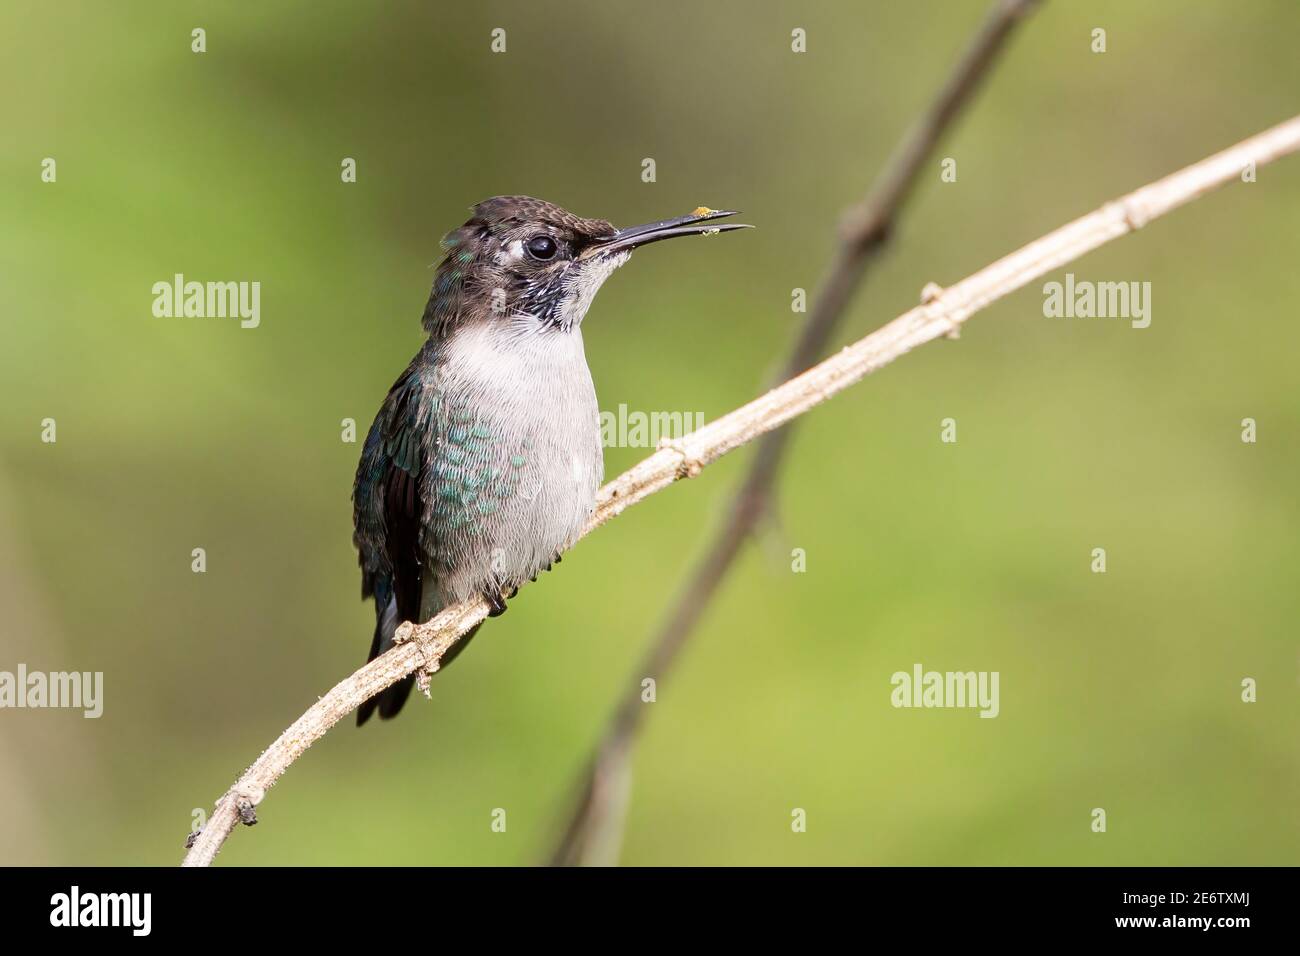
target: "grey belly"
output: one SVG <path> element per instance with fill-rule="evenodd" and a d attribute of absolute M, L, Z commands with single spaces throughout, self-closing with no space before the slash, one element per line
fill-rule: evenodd
<path fill-rule="evenodd" d="M 517 387 L 507 401 L 486 404 L 497 412 L 484 415 L 484 395 L 472 393 L 443 402 L 444 420 L 424 496 L 426 503 L 424 546 L 426 566 L 421 616 L 426 621 L 444 607 L 496 587 L 509 592 L 530 579 L 575 541 L 591 512 L 604 470 L 594 390 L 587 375 L 584 382 L 569 383 L 567 388 L 534 389 L 530 401 L 517 398 Z"/>

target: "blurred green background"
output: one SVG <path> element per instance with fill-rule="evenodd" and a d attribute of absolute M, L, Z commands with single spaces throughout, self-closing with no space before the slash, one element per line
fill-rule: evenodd
<path fill-rule="evenodd" d="M 669 243 L 641 252 L 601 292 L 584 329 L 602 407 L 721 414 L 757 394 L 792 341 L 791 289 L 816 287 L 843 207 L 859 197 L 983 16 L 987 2 L 805 3 L 47 3 L 13 0 L 0 13 L 4 137 L 0 142 L 0 669 L 104 671 L 105 714 L 96 722 L 71 711 L 0 711 L 0 863 L 175 864 L 192 818 L 321 693 L 364 661 L 374 617 L 360 599 L 348 496 L 360 447 L 339 440 L 344 417 L 364 428 L 417 345 L 439 239 L 487 195 L 524 192 L 624 225 L 710 206 L 742 209 L 757 230 L 718 241 Z M 1153 324 L 1043 318 L 1040 282 L 977 316 L 959 341 L 928 345 L 804 418 L 783 478 L 778 522 L 749 548 L 677 670 L 663 679 L 636 757 L 623 861 L 630 864 L 1280 864 L 1297 862 L 1297 566 L 1300 160 L 1286 159 L 1072 265 L 1079 279 L 1152 282 Z M 717 523 L 750 455 L 748 448 L 630 512 L 577 547 L 393 724 L 338 727 L 295 765 L 220 856 L 224 864 L 524 864 L 545 858 L 577 772 L 653 627 Z M 1285 119 L 1300 107 L 1296 4 L 1163 3 L 1048 3 L 1025 24 L 973 109 L 938 152 L 958 159 L 958 182 L 940 183 L 938 160 L 840 331 L 842 345 L 913 305 L 926 281 L 947 284 L 1108 199 Z M 892 709 L 889 676 L 913 666 L 1001 672 L 1001 715 Z M 174 275 L 262 282 L 260 329 L 225 319 L 154 319 L 151 286 Z M 609 449 L 606 474 L 621 472 L 646 450 Z M 1108 549 L 1108 574 L 1089 572 L 1092 548 Z M 1242 418 L 1258 420 L 1258 444 L 1241 443 Z M 1092 807 L 1107 809 L 1108 833 L 1090 832 Z M 340 183 L 342 158 L 357 158 L 358 182 Z M 1258 703 L 1240 702 L 1242 678 L 1258 680 Z M 1105 55 L 1089 51 L 1093 27 L 1109 31 Z M 192 548 L 207 548 L 208 572 L 190 572 Z M 489 52 L 494 27 L 507 29 L 507 54 Z M 39 181 L 45 156 L 57 158 L 57 184 Z M 807 573 L 790 573 L 793 547 L 807 549 Z M 792 28 L 807 30 L 808 53 L 790 52 Z M 791 833 L 791 808 L 807 810 L 808 832 Z M 938 440 L 946 417 L 959 422 L 955 446 Z M 190 52 L 192 28 L 207 29 L 207 53 Z M 57 444 L 39 441 L 45 417 L 58 420 Z M 657 183 L 641 182 L 642 158 L 657 160 Z M 508 811 L 507 833 L 489 829 L 496 807 Z"/>

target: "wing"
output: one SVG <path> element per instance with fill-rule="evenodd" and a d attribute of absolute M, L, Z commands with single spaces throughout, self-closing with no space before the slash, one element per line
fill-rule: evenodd
<path fill-rule="evenodd" d="M 424 562 L 420 550 L 420 526 L 425 507 L 421 494 L 421 473 L 428 465 L 427 447 L 432 441 L 425 406 L 424 366 L 419 356 L 391 388 L 367 436 L 354 485 L 354 537 L 363 574 L 362 597 L 380 597 L 387 591 L 395 601 L 399 620 L 416 620 L 419 614 Z"/>
<path fill-rule="evenodd" d="M 426 389 L 427 373 L 432 370 L 435 356 L 427 344 L 390 390 L 367 436 L 354 485 L 354 538 L 362 571 L 362 596 L 375 599 L 376 627 L 368 659 L 372 660 L 391 646 L 396 627 L 403 620 L 419 621 L 425 563 L 421 551 L 421 525 L 425 509 L 421 491 L 421 475 L 431 467 L 431 449 L 436 445 L 431 412 L 434 401 Z M 409 676 L 360 706 L 357 725 L 364 724 L 376 708 L 384 719 L 397 715 L 408 696 L 414 681 Z"/>

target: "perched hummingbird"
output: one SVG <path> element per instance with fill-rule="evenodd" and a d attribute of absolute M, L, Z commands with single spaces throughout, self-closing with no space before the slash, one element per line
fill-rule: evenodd
<path fill-rule="evenodd" d="M 377 620 L 369 660 L 388 650 L 401 621 L 426 622 L 447 606 L 481 594 L 497 616 L 522 583 L 550 566 L 576 539 L 592 511 L 604 471 L 597 401 L 584 353 L 580 324 L 601 285 L 639 246 L 667 238 L 747 228 L 739 224 L 706 224 L 735 213 L 700 208 L 690 215 L 619 230 L 601 219 L 583 219 L 551 203 L 524 196 L 499 196 L 477 204 L 469 221 L 448 235 L 422 322 L 429 338 L 388 393 L 367 436 L 353 487 L 354 539 L 362 572 L 362 596 L 374 598 Z M 377 707 L 383 719 L 398 714 L 414 682 L 409 677 L 361 705 L 357 725 L 363 725 Z M 470 642 L 472 630 L 442 659 L 443 667 Z"/>

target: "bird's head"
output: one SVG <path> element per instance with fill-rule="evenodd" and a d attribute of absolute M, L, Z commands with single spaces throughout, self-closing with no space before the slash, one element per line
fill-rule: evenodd
<path fill-rule="evenodd" d="M 689 215 L 619 230 L 605 220 L 581 218 L 551 203 L 525 196 L 498 196 L 475 205 L 470 219 L 443 239 L 445 257 L 438 268 L 423 323 L 428 333 L 445 336 L 467 321 L 504 321 L 521 333 L 536 331 L 571 331 L 579 326 L 601 284 L 639 246 L 667 238 L 749 228 L 739 224 L 707 224 L 735 213 L 701 208 Z"/>

